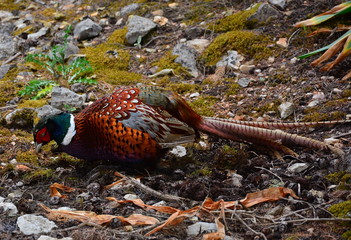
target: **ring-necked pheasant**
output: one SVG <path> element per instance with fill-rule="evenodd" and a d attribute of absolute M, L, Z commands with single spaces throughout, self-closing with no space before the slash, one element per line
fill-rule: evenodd
<path fill-rule="evenodd" d="M 54 140 L 58 143 L 62 151 L 79 158 L 87 160 L 110 160 L 120 164 L 137 163 L 152 165 L 158 162 L 165 150 L 182 143 L 193 142 L 199 131 L 238 141 L 250 142 L 290 154 L 294 152 L 282 144 L 294 144 L 316 149 L 329 149 L 338 154 L 343 155 L 342 150 L 319 141 L 294 134 L 286 133 L 279 129 L 307 126 L 313 126 L 319 123 L 276 123 L 240 121 L 203 117 L 190 108 L 183 98 L 173 92 L 153 87 L 138 87 L 120 88 L 96 101 L 74 117 L 71 113 L 62 113 L 45 117 L 34 127 L 34 138 L 38 151 L 42 145 Z M 320 122 L 320 124 L 333 124 L 341 121 L 332 121 L 330 122 Z"/>

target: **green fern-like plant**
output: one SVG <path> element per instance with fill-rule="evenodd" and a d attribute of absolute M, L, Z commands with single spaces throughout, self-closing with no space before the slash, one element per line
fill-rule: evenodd
<path fill-rule="evenodd" d="M 39 99 L 45 96 L 52 91 L 53 86 L 80 83 L 86 84 L 88 85 L 97 84 L 97 81 L 86 77 L 86 76 L 94 71 L 88 60 L 81 56 L 76 57 L 70 61 L 65 60 L 65 53 L 68 43 L 68 38 L 73 29 L 70 25 L 65 31 L 63 44 L 54 46 L 48 53 L 29 54 L 25 59 L 28 62 L 32 62 L 40 66 L 50 73 L 51 79 L 39 79 L 31 80 L 25 88 L 19 92 L 19 96 L 29 96 L 33 99 Z"/>

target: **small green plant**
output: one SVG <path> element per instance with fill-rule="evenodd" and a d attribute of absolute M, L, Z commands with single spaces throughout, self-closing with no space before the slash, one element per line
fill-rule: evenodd
<path fill-rule="evenodd" d="M 39 99 L 46 96 L 47 94 L 51 92 L 53 87 L 59 85 L 64 85 L 77 83 L 81 83 L 89 85 L 96 84 L 96 80 L 85 77 L 93 71 L 93 70 L 88 60 L 83 57 L 76 57 L 70 61 L 65 58 L 65 54 L 68 44 L 68 38 L 72 30 L 72 26 L 69 26 L 65 31 L 63 44 L 54 46 L 48 53 L 30 54 L 24 59 L 28 62 L 32 62 L 40 66 L 50 73 L 51 79 L 36 79 L 29 81 L 28 85 L 23 90 L 19 91 L 20 96 L 29 96 L 33 99 Z"/>
<path fill-rule="evenodd" d="M 326 32 L 343 31 L 347 31 L 346 33 L 330 44 L 326 46 L 298 57 L 301 59 L 306 58 L 318 53 L 325 51 L 325 53 L 317 59 L 310 64 L 313 66 L 320 66 L 324 62 L 328 60 L 339 52 L 339 55 L 332 61 L 327 64 L 320 69 L 323 71 L 328 71 L 334 67 L 337 64 L 341 62 L 348 56 L 351 54 L 351 26 L 339 26 L 335 29 L 321 28 L 311 33 L 311 37 L 312 36 L 318 33 Z M 351 12 L 351 0 L 343 3 L 336 6 L 328 11 L 303 21 L 301 21 L 295 24 L 295 27 L 303 27 L 317 25 L 333 17 L 349 13 Z M 351 77 L 351 72 L 349 72 L 342 78 L 345 80 Z"/>

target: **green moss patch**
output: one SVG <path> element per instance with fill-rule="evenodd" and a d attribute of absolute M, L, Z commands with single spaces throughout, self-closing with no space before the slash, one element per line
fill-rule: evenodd
<path fill-rule="evenodd" d="M 32 166 L 37 166 L 39 165 L 38 161 L 38 157 L 36 153 L 34 151 L 30 150 L 29 151 L 23 152 L 19 151 L 18 153 L 17 151 L 17 156 L 16 158 L 17 162 L 22 163 L 26 163 Z"/>
<path fill-rule="evenodd" d="M 214 40 L 203 53 L 200 58 L 204 61 L 206 65 L 215 65 L 219 61 L 222 56 L 226 54 L 228 50 L 236 50 L 241 54 L 245 55 L 249 58 L 254 58 L 252 59 L 258 60 L 266 58 L 271 55 L 271 49 L 267 48 L 267 45 L 271 42 L 268 37 L 263 36 L 255 33 L 251 31 L 243 30 L 234 30 L 217 36 Z"/>
<path fill-rule="evenodd" d="M 209 29 L 213 29 L 216 32 L 226 32 L 236 30 L 248 29 L 252 29 L 254 25 L 257 21 L 248 20 L 249 17 L 255 13 L 260 5 L 261 4 L 256 4 L 253 8 L 248 10 L 240 11 L 224 18 L 217 21 L 212 25 L 209 26 Z"/>
<path fill-rule="evenodd" d="M 205 116 L 214 116 L 214 112 L 213 105 L 219 101 L 220 100 L 215 97 L 211 96 L 203 96 L 192 102 L 189 102 L 189 105 L 199 114 Z"/>

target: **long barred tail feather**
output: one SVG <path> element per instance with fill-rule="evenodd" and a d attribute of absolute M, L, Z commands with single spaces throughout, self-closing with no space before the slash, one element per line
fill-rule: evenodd
<path fill-rule="evenodd" d="M 223 122 L 238 124 L 243 125 L 256 127 L 270 129 L 290 129 L 307 127 L 311 127 L 320 126 L 340 124 L 351 123 L 351 119 L 349 120 L 337 120 L 331 121 L 309 122 L 271 122 L 261 121 L 263 122 L 255 121 L 251 121 L 233 120 L 217 118 L 207 117 L 203 117 L 203 119 L 208 120 L 215 120 Z"/>
<path fill-rule="evenodd" d="M 252 126 L 244 125 L 223 119 L 208 118 L 204 118 L 202 122 L 199 124 L 198 129 L 203 132 L 238 141 L 245 141 L 250 142 L 272 148 L 286 152 L 282 145 L 289 144 L 293 144 L 303 146 L 309 148 L 317 149 L 322 150 L 329 149 L 343 158 L 345 154 L 341 149 L 332 146 L 320 141 L 295 134 L 291 134 L 278 129 L 279 130 L 274 130 L 261 127 Z M 279 144 L 273 144 L 274 142 Z"/>

